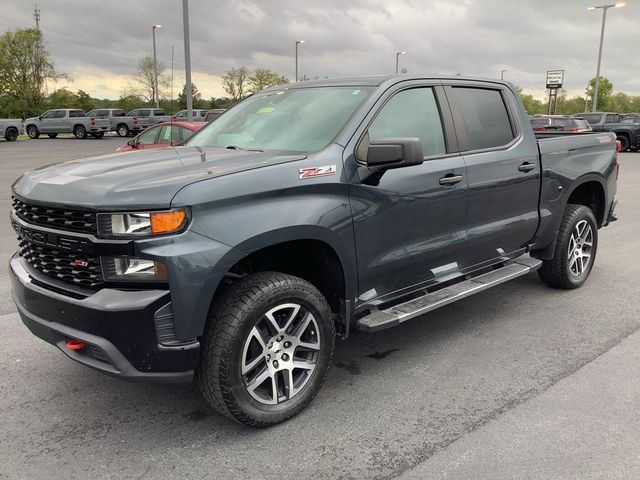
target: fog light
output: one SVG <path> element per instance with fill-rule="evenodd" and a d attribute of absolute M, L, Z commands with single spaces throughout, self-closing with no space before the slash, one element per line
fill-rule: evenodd
<path fill-rule="evenodd" d="M 157 281 L 167 281 L 167 271 L 166 266 L 162 263 L 157 261 L 132 257 L 101 257 L 103 276 L 106 281 L 136 281 L 140 282 Z"/>

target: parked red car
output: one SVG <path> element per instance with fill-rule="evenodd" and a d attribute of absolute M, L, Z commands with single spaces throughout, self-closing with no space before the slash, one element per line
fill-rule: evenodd
<path fill-rule="evenodd" d="M 193 122 L 163 122 L 145 130 L 122 146 L 117 149 L 116 152 L 123 152 L 141 149 L 161 148 L 182 143 L 187 139 L 196 131 L 206 125 L 204 122 L 195 123 Z"/>

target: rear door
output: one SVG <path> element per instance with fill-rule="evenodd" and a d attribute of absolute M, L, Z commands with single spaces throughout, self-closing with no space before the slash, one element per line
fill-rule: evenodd
<path fill-rule="evenodd" d="M 449 109 L 439 83 L 415 82 L 385 93 L 354 137 L 357 153 L 352 155 L 357 171 L 350 186 L 350 200 L 353 216 L 359 280 L 359 296 L 361 301 L 396 295 L 403 291 L 440 280 L 458 272 L 466 235 L 466 185 L 464 160 L 456 152 Z M 371 174 L 358 158 L 362 158 L 362 145 L 367 146 L 370 141 L 396 137 L 412 137 L 421 139 L 425 162 L 420 165 L 387 170 L 380 174 Z M 346 152 L 353 152 L 353 148 L 347 148 Z"/>
<path fill-rule="evenodd" d="M 503 85 L 483 82 L 454 82 L 445 89 L 451 105 L 458 143 L 467 168 L 468 198 L 467 222 L 468 226 L 467 258 L 475 266 L 485 263 L 492 263 L 503 257 L 519 255 L 527 247 L 537 228 L 538 222 L 538 205 L 540 185 L 540 169 L 537 145 L 530 127 L 519 123 L 519 106 L 512 91 Z"/>

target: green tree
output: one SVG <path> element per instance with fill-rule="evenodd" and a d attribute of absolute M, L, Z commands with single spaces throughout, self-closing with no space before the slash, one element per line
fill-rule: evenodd
<path fill-rule="evenodd" d="M 268 69 L 257 69 L 248 77 L 248 83 L 249 85 L 248 90 L 253 93 L 263 90 L 272 86 L 288 83 L 288 79 L 286 77 Z"/>
<path fill-rule="evenodd" d="M 87 112 L 93 109 L 98 107 L 98 103 L 97 99 L 92 98 L 88 93 L 78 89 L 77 93 L 78 99 L 77 103 L 78 107 Z"/>
<path fill-rule="evenodd" d="M 49 96 L 47 100 L 47 108 L 51 109 L 60 108 L 80 108 L 79 96 L 76 94 L 70 91 L 65 87 L 53 91 Z"/>
<path fill-rule="evenodd" d="M 223 83 L 223 88 L 228 95 L 236 102 L 244 98 L 246 95 L 248 87 L 248 79 L 250 72 L 244 65 L 238 68 L 233 68 L 225 73 L 226 74 L 222 77 Z"/>
<path fill-rule="evenodd" d="M 0 97 L 10 97 L 14 100 L 1 102 L 12 109 L 11 114 L 25 116 L 38 113 L 43 107 L 47 80 L 59 78 L 48 53 L 42 46 L 43 39 L 41 31 L 37 29 L 19 29 L 14 31 L 7 31 L 0 38 Z"/>
<path fill-rule="evenodd" d="M 609 79 L 605 77 L 600 77 L 597 104 L 596 109 L 599 111 L 607 111 L 611 109 L 611 105 L 610 98 L 613 92 L 613 86 Z M 594 76 L 588 83 L 586 91 L 587 98 L 591 99 L 589 100 L 592 105 L 596 80 Z"/>
<path fill-rule="evenodd" d="M 543 104 L 540 100 L 535 99 L 532 95 L 528 94 L 524 94 L 522 88 L 519 86 L 515 85 L 516 92 L 518 93 L 528 114 L 531 115 L 547 113 L 547 105 Z"/>
<path fill-rule="evenodd" d="M 202 99 L 202 95 L 198 90 L 196 85 L 192 83 L 192 108 L 198 109 L 202 109 L 207 107 L 207 102 Z M 179 110 L 186 109 L 187 105 L 186 83 L 178 96 L 177 105 Z"/>
<path fill-rule="evenodd" d="M 141 97 L 134 94 L 121 94 L 120 98 L 116 103 L 119 108 L 121 108 L 127 112 L 140 107 L 144 104 L 144 99 Z"/>
<path fill-rule="evenodd" d="M 209 103 L 209 108 L 213 109 L 222 108 L 228 109 L 235 105 L 237 102 L 230 98 L 226 97 L 220 97 L 216 98 L 211 96 Z"/>

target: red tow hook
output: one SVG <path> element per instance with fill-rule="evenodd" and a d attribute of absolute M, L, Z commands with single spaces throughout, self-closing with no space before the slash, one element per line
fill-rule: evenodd
<path fill-rule="evenodd" d="M 86 343 L 80 340 L 76 339 L 72 339 L 67 341 L 66 347 L 71 350 L 82 350 L 86 348 L 87 347 Z"/>

